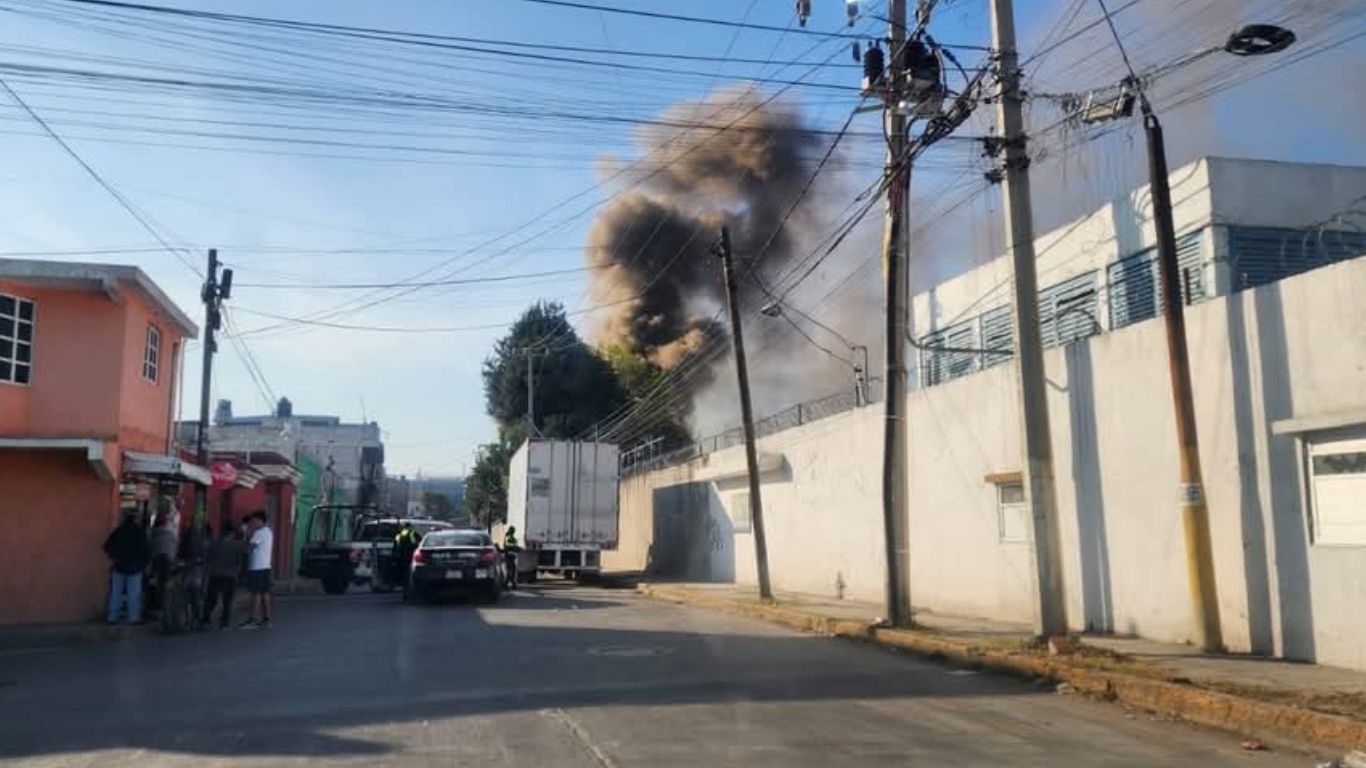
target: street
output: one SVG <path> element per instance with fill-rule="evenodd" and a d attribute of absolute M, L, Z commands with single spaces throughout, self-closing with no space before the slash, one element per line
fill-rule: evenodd
<path fill-rule="evenodd" d="M 1286 752 L 1243 753 L 1235 737 L 1194 730 L 1011 679 L 953 668 L 844 641 L 802 634 L 745 619 L 645 599 L 632 592 L 549 583 L 507 595 L 496 607 L 462 604 L 410 607 L 391 595 L 303 596 L 278 599 L 275 627 L 11 652 L 0 656 L 0 761 L 7 765 L 78 766 L 279 765 L 742 766 L 822 766 L 886 762 L 927 765 L 1306 765 L 1309 758 Z"/>

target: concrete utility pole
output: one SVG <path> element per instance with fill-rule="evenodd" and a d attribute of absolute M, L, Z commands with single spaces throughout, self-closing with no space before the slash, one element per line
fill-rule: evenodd
<path fill-rule="evenodd" d="M 890 0 L 888 7 L 889 29 L 888 66 L 884 116 L 889 141 L 885 173 L 888 179 L 887 208 L 883 241 L 886 315 L 885 334 L 883 504 L 886 581 L 885 590 L 886 620 L 894 626 L 908 625 L 912 620 L 909 580 L 909 489 L 908 474 L 906 333 L 909 326 L 909 302 L 907 208 L 911 161 L 907 155 L 907 118 L 901 107 L 907 84 L 905 45 L 907 18 L 906 0 Z"/>
<path fill-rule="evenodd" d="M 201 292 L 201 298 L 205 306 L 205 322 L 203 345 L 200 410 L 196 441 L 196 464 L 207 468 L 208 458 L 207 438 L 213 355 L 217 352 L 215 334 L 221 325 L 221 301 L 230 298 L 233 273 L 231 269 L 223 270 L 221 282 L 218 275 L 219 265 L 216 249 L 209 249 L 208 254 L 206 279 Z M 201 526 L 207 515 L 207 488 L 199 484 L 196 489 L 195 525 Z"/>
<path fill-rule="evenodd" d="M 722 227 L 715 253 L 722 261 L 731 331 L 731 339 L 737 373 L 746 456 L 750 503 L 758 582 L 761 600 L 771 600 L 773 596 L 770 583 L 761 495 L 761 488 L 754 431 L 752 409 L 744 344 L 730 236 L 727 227 Z"/>
<path fill-rule="evenodd" d="M 1022 111 L 1022 99 L 1012 0 L 991 0 L 993 43 L 998 61 L 1001 95 L 996 104 L 1004 166 L 1003 183 L 1007 234 L 1011 250 L 1014 279 L 1014 316 L 1013 333 L 1020 374 L 1024 491 L 1032 515 L 1037 599 L 1035 630 L 1042 637 L 1065 636 L 1067 627 L 1046 387 L 1038 315 L 1038 295 L 1027 153 Z"/>

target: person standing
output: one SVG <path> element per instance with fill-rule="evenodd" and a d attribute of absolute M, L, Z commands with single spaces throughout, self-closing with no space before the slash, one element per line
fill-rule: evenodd
<path fill-rule="evenodd" d="M 152 572 L 154 592 L 149 607 L 158 612 L 165 606 L 170 587 L 171 576 L 173 572 L 179 543 L 179 535 L 171 515 L 163 513 L 156 518 L 156 526 L 153 530 L 150 539 Z"/>
<path fill-rule="evenodd" d="M 248 541 L 246 587 L 251 596 L 251 617 L 241 626 L 245 628 L 265 628 L 271 625 L 271 567 L 273 551 L 273 533 L 267 523 L 265 511 L 257 511 L 247 518 L 250 533 Z"/>
<path fill-rule="evenodd" d="M 420 543 L 420 538 L 409 521 L 403 521 L 398 531 L 395 535 L 391 557 L 391 565 L 395 581 L 401 585 L 405 601 L 409 597 L 409 585 L 411 569 L 411 560 Z"/>
<path fill-rule="evenodd" d="M 203 602 L 207 580 L 207 559 L 208 547 L 212 539 L 211 530 L 207 523 L 201 526 L 192 525 L 186 536 L 181 539 L 180 558 L 184 565 L 183 576 L 185 595 L 188 602 L 189 620 L 195 628 L 202 628 Z"/>
<path fill-rule="evenodd" d="M 503 551 L 505 562 L 505 586 L 509 589 L 516 589 L 518 585 L 518 554 L 521 550 L 515 526 L 510 525 L 506 528 L 503 544 Z"/>
<path fill-rule="evenodd" d="M 217 601 L 223 601 L 219 628 L 227 628 L 230 624 L 234 595 L 238 577 L 242 569 L 245 546 L 231 522 L 224 522 L 220 528 L 219 536 L 209 544 L 207 559 L 208 571 L 208 584 L 206 597 L 200 623 L 206 627 L 210 622 Z"/>
<path fill-rule="evenodd" d="M 145 535 L 132 514 L 125 514 L 120 524 L 107 538 L 102 549 L 112 562 L 111 580 L 107 611 L 107 623 L 118 624 L 126 606 L 126 622 L 130 624 L 141 623 L 142 574 L 149 561 L 149 546 Z"/>

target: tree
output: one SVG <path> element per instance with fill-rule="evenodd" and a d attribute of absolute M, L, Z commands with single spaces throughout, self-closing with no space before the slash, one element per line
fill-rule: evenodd
<path fill-rule="evenodd" d="M 560 303 L 538 302 L 530 307 L 512 326 L 508 334 L 496 342 L 493 354 L 484 362 L 483 373 L 487 412 L 499 423 L 501 437 L 507 442 L 524 434 L 527 410 L 527 365 L 532 363 L 535 386 L 535 425 L 542 436 L 572 440 L 623 405 L 628 398 L 611 366 L 580 339 Z"/>
<path fill-rule="evenodd" d="M 473 523 L 488 526 L 494 522 L 506 519 L 508 465 L 517 445 L 501 439 L 499 441 L 481 446 L 478 456 L 470 474 L 466 478 L 466 492 L 465 503 Z"/>
<path fill-rule="evenodd" d="M 430 490 L 422 492 L 421 500 L 423 511 L 429 516 L 437 519 L 446 520 L 452 519 L 454 515 L 454 506 L 449 497 L 442 493 Z"/>
<path fill-rule="evenodd" d="M 666 384 L 667 372 L 649 359 L 622 346 L 614 344 L 605 348 L 603 353 L 621 385 L 627 393 L 632 405 L 638 409 L 632 418 L 633 424 L 632 431 L 647 439 L 662 438 L 661 451 L 684 445 L 690 440 L 690 432 L 686 426 L 685 408 L 673 397 L 674 391 Z"/>

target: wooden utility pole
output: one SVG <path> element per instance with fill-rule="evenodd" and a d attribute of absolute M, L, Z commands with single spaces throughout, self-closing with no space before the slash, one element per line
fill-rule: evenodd
<path fill-rule="evenodd" d="M 1012 0 L 991 0 L 993 44 L 998 61 L 1001 95 L 996 104 L 1000 137 L 996 139 L 1003 154 L 1003 188 L 1006 231 L 1011 251 L 1014 280 L 1014 316 L 1013 333 L 1020 378 L 1024 492 L 1031 511 L 1037 599 L 1035 630 L 1042 637 L 1066 635 L 1067 626 L 1046 388 L 1038 315 L 1038 297 L 1031 201 L 1018 59 Z"/>
<path fill-rule="evenodd" d="M 527 372 L 527 420 L 530 431 L 529 436 L 540 436 L 540 432 L 536 425 L 534 418 L 535 389 L 534 384 L 534 366 L 535 350 L 531 346 L 523 349 L 526 358 Z"/>
<path fill-rule="evenodd" d="M 219 265 L 216 249 L 209 249 L 208 254 L 206 279 L 201 291 L 201 298 L 205 306 L 205 316 L 202 363 L 200 412 L 196 440 L 196 464 L 207 468 L 209 459 L 207 441 L 213 357 L 217 350 L 215 334 L 221 325 L 221 301 L 230 297 L 233 273 L 231 269 L 224 269 L 221 282 L 218 275 Z M 207 519 L 207 487 L 198 484 L 196 491 L 195 525 L 197 531 Z"/>
<path fill-rule="evenodd" d="M 907 211 L 911 161 L 908 155 L 908 122 L 902 106 L 909 82 L 906 67 L 907 15 L 906 0 L 889 0 L 888 11 L 890 23 L 884 117 L 888 139 L 885 174 L 888 180 L 886 217 L 884 229 L 883 258 L 885 285 L 885 334 L 883 502 L 886 620 L 894 626 L 906 626 L 912 621 L 909 580 L 909 489 L 908 474 L 906 333 L 909 328 L 909 301 Z"/>
<path fill-rule="evenodd" d="M 772 600 L 773 596 L 770 583 L 761 495 L 761 489 L 746 360 L 730 236 L 727 227 L 722 227 L 719 242 L 714 250 L 722 261 L 731 333 L 731 339 L 738 381 L 749 487 L 749 499 L 754 540 L 758 584 L 761 600 Z"/>
<path fill-rule="evenodd" d="M 1179 502 L 1183 520 L 1189 586 L 1195 618 L 1198 645 L 1207 652 L 1223 651 L 1221 623 L 1214 569 L 1209 515 L 1204 496 L 1184 316 L 1184 304 L 1162 127 L 1145 95 L 1141 102 L 1148 147 L 1151 197 L 1157 245 L 1163 313 L 1169 356 L 1169 370 L 1175 413 L 1180 475 Z"/>

